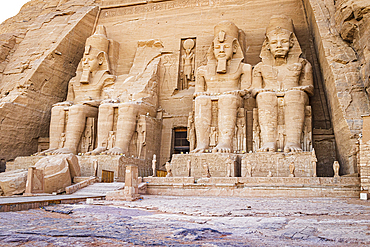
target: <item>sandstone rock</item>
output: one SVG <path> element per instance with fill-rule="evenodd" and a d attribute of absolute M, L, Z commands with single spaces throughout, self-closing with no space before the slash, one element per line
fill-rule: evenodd
<path fill-rule="evenodd" d="M 2 191 L 3 195 L 8 196 L 19 194 L 21 194 L 25 191 L 26 187 L 27 175 L 27 170 L 23 169 L 18 169 L 20 170 L 16 170 L 9 172 L 0 173 L 0 187 Z"/>
<path fill-rule="evenodd" d="M 63 154 L 57 155 L 48 156 L 38 161 L 35 165 L 36 169 L 44 170 L 44 184 L 45 182 L 44 191 L 45 193 L 60 192 L 66 189 L 64 187 L 70 186 L 72 182 L 74 177 L 81 176 L 80 166 L 79 165 L 78 160 L 76 156 L 72 154 Z"/>

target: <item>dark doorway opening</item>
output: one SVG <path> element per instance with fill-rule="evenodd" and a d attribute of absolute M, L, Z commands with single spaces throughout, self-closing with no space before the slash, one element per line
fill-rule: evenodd
<path fill-rule="evenodd" d="M 187 139 L 187 128 L 185 127 L 174 128 L 174 139 L 173 154 L 179 154 L 183 153 L 184 154 L 189 152 L 190 148 L 190 144 L 188 140 Z"/>

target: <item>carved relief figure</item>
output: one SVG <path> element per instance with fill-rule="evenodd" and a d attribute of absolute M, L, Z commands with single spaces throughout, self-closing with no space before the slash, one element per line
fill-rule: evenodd
<path fill-rule="evenodd" d="M 110 74 L 110 70 L 108 58 L 108 53 L 109 43 L 104 26 L 98 26 L 95 33 L 87 39 L 85 49 L 84 55 L 80 63 L 76 72 L 76 76 L 69 81 L 67 101 L 55 104 L 52 109 L 51 115 L 50 132 L 50 148 L 42 153 L 60 154 L 65 153 L 77 153 L 77 147 L 80 142 L 81 137 L 84 130 L 87 118 L 91 117 L 96 119 L 98 115 L 98 107 L 100 103 L 104 98 L 104 88 L 113 84 L 116 77 Z M 65 133 L 65 143 L 63 148 L 58 147 L 60 137 L 63 132 Z"/>
<path fill-rule="evenodd" d="M 108 141 L 107 148 L 110 149 L 114 147 L 116 138 L 115 137 L 115 131 L 109 131 Z"/>
<path fill-rule="evenodd" d="M 244 58 L 241 46 L 238 40 L 239 36 L 239 28 L 233 23 L 228 21 L 224 21 L 215 26 L 214 33 L 214 39 L 211 46 L 208 51 L 207 56 L 208 61 L 206 66 L 199 67 L 195 86 L 195 124 L 197 143 L 197 148 L 191 152 L 198 153 L 202 153 L 209 148 L 210 144 L 211 124 L 212 117 L 211 112 L 212 107 L 211 100 L 217 97 L 218 103 L 218 119 L 219 141 L 213 152 L 229 153 L 232 152 L 232 148 L 237 116 L 237 111 L 242 101 L 242 96 L 244 96 L 244 90 L 250 86 L 251 78 L 251 66 L 241 62 Z"/>
<path fill-rule="evenodd" d="M 161 87 L 163 92 L 168 93 L 172 93 L 173 91 L 172 79 L 171 76 L 173 63 L 172 60 L 171 55 L 165 55 L 162 60 L 164 60 L 163 61 L 161 65 L 162 74 L 161 72 L 162 83 L 163 83 Z"/>
<path fill-rule="evenodd" d="M 210 147 L 212 147 L 216 146 L 216 144 L 218 140 L 218 136 L 217 132 L 216 127 L 211 127 L 210 142 Z"/>
<path fill-rule="evenodd" d="M 189 88 L 189 83 L 190 81 L 194 81 L 195 59 L 195 55 L 193 49 L 195 45 L 195 43 L 193 39 L 187 39 L 183 42 L 183 46 L 185 54 L 183 55 L 182 56 L 182 66 L 181 71 L 182 79 L 181 77 L 182 82 L 181 89 L 185 89 Z"/>
<path fill-rule="evenodd" d="M 191 112 L 189 114 L 188 120 L 187 137 L 188 142 L 189 140 L 190 146 L 190 151 L 194 150 L 195 146 L 196 139 L 195 132 L 194 114 L 195 113 Z"/>
<path fill-rule="evenodd" d="M 119 155 L 124 154 L 128 155 L 129 147 L 132 138 L 137 128 L 137 120 L 140 116 L 144 115 L 155 118 L 157 113 L 158 100 L 157 73 L 163 46 L 161 42 L 157 40 L 150 40 L 146 41 L 139 41 L 137 50 L 133 65 L 129 74 L 123 75 L 118 78 L 114 88 L 117 98 L 107 100 L 103 101 L 99 108 L 98 135 L 98 147 L 88 154 L 96 155 L 103 152 L 109 155 Z M 116 137 L 115 146 L 108 150 L 104 144 L 107 140 L 109 131 L 113 131 L 114 119 L 114 108 L 118 108 L 118 113 Z M 141 131 L 140 146 L 144 145 L 145 139 Z"/>
<path fill-rule="evenodd" d="M 140 158 L 141 156 L 142 150 L 143 148 L 146 144 L 146 123 L 144 118 L 142 122 L 142 118 L 141 120 L 140 118 L 137 124 L 137 157 Z"/>
<path fill-rule="evenodd" d="M 59 148 L 63 148 L 66 140 L 65 133 L 61 133 L 60 141 L 59 146 Z"/>
<path fill-rule="evenodd" d="M 246 120 L 245 115 L 244 108 L 239 108 L 238 112 L 237 125 L 237 130 L 236 134 L 237 138 L 237 150 L 241 152 L 244 151 L 246 151 Z"/>
<path fill-rule="evenodd" d="M 307 97 L 313 95 L 313 88 L 312 69 L 311 65 L 306 59 L 300 58 L 302 52 L 296 37 L 293 31 L 293 23 L 291 19 L 285 16 L 273 16 L 266 31 L 266 36 L 261 53 L 262 62 L 255 66 L 253 73 L 252 96 L 256 97 L 258 112 L 258 120 L 260 128 L 262 146 L 258 151 L 268 151 L 272 152 L 276 151 L 276 147 L 278 118 L 278 97 L 283 97 L 284 101 L 284 118 L 286 127 L 285 132 L 286 140 L 284 152 L 294 152 L 301 151 L 301 135 L 305 118 L 305 108 L 309 102 Z"/>

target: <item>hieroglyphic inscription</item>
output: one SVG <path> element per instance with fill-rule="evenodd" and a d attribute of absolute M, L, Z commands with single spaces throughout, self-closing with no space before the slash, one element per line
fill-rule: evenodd
<path fill-rule="evenodd" d="M 101 18 L 103 19 L 117 16 L 132 15 L 150 12 L 155 11 L 167 10 L 172 9 L 179 9 L 187 7 L 192 7 L 213 6 L 228 3 L 232 3 L 237 1 L 235 0 L 215 0 L 211 1 L 207 0 L 172 0 L 157 2 L 153 1 L 125 0 L 120 1 L 105 1 L 102 7 Z M 142 2 L 147 2 L 143 4 L 139 4 Z M 117 7 L 115 8 L 109 8 L 111 7 Z M 133 5 L 137 3 L 137 5 Z"/>

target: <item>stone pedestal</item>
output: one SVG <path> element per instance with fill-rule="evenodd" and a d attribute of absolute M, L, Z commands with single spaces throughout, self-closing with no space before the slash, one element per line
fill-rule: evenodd
<path fill-rule="evenodd" d="M 190 160 L 191 168 L 191 176 L 197 178 L 201 178 L 204 174 L 204 164 L 207 163 L 208 165 L 209 173 L 211 177 L 226 177 L 230 176 L 233 177 L 240 176 L 240 157 L 243 155 L 232 154 L 210 153 L 200 153 L 198 154 L 175 154 L 172 159 L 171 166 L 173 177 L 189 177 L 189 172 L 188 163 Z"/>
<path fill-rule="evenodd" d="M 271 171 L 272 177 L 289 177 L 291 174 L 290 167 L 294 166 L 294 177 L 313 177 L 315 173 L 314 170 L 315 168 L 312 163 L 312 152 L 285 153 L 281 152 L 257 152 L 255 153 L 250 153 L 244 154 L 242 159 L 241 166 L 241 173 L 242 177 L 267 177 Z"/>
<path fill-rule="evenodd" d="M 138 183 L 139 185 L 138 176 L 138 169 L 137 165 L 129 164 L 130 165 L 126 165 L 125 186 L 123 190 L 108 192 L 106 196 L 106 200 L 118 200 L 133 201 L 137 200 L 141 198 L 138 192 Z"/>
<path fill-rule="evenodd" d="M 120 182 L 125 182 L 125 166 L 128 164 L 134 164 L 138 166 L 139 176 L 143 177 L 151 175 L 152 172 L 151 161 L 147 160 L 123 156 L 117 155 L 85 155 L 81 156 L 77 156 L 79 163 L 81 171 L 81 176 L 85 177 L 89 177 L 97 175 L 100 179 L 102 176 L 102 170 L 113 171 L 114 173 L 114 180 Z M 7 171 L 12 171 L 18 169 L 27 169 L 33 166 L 40 160 L 45 157 L 50 157 L 48 156 L 29 156 L 27 157 L 17 157 L 12 165 L 7 166 Z M 97 169 L 94 167 L 97 163 Z M 97 171 L 97 174 L 94 172 Z"/>
<path fill-rule="evenodd" d="M 29 195 L 36 194 L 44 193 L 44 174 L 43 170 L 36 169 L 36 167 L 30 167 L 28 170 L 27 180 L 26 185 L 25 196 Z"/>

